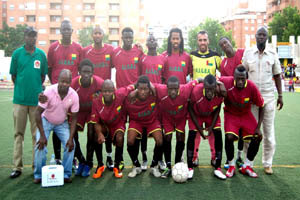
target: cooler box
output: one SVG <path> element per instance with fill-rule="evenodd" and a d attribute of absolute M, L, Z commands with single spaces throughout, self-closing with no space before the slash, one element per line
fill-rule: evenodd
<path fill-rule="evenodd" d="M 42 187 L 43 187 L 62 186 L 64 183 L 64 167 L 61 165 L 48 165 L 43 167 L 42 168 Z"/>

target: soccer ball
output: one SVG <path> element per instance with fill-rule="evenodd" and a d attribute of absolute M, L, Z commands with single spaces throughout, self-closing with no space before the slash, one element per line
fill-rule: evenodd
<path fill-rule="evenodd" d="M 175 182 L 179 183 L 183 183 L 187 181 L 188 177 L 188 170 L 189 172 L 187 164 L 183 163 L 184 162 L 180 162 L 176 164 L 175 164 L 172 169 L 172 177 Z"/>

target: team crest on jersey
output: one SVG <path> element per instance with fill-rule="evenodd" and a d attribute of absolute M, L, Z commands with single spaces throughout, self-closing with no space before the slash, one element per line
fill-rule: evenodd
<path fill-rule="evenodd" d="M 75 54 L 71 54 L 70 56 L 70 60 L 76 60 L 77 59 L 77 55 Z"/>
<path fill-rule="evenodd" d="M 134 57 L 134 63 L 137 64 L 138 62 L 138 57 Z"/>
<path fill-rule="evenodd" d="M 183 105 L 179 105 L 177 108 L 177 112 L 181 111 L 183 109 Z"/>
<path fill-rule="evenodd" d="M 154 111 L 153 110 L 155 109 L 156 103 L 154 102 L 150 104 L 150 110 Z"/>
<path fill-rule="evenodd" d="M 208 59 L 206 62 L 207 67 L 208 66 L 213 66 L 213 63 L 210 63 Z"/>
<path fill-rule="evenodd" d="M 158 70 L 161 70 L 162 69 L 162 65 L 160 64 L 158 64 Z"/>
<path fill-rule="evenodd" d="M 212 112 L 213 111 L 219 106 L 215 106 L 212 108 Z"/>
<path fill-rule="evenodd" d="M 181 64 L 182 67 L 185 67 L 186 65 L 185 61 L 182 61 Z"/>
<path fill-rule="evenodd" d="M 119 114 L 121 112 L 122 108 L 121 104 L 120 107 L 119 105 L 116 109 L 116 114 Z"/>
<path fill-rule="evenodd" d="M 36 69 L 40 69 L 40 61 L 39 60 L 35 60 L 34 63 L 34 68 Z"/>
<path fill-rule="evenodd" d="M 110 56 L 111 55 L 107 54 L 105 56 L 105 61 L 110 61 Z"/>
<path fill-rule="evenodd" d="M 243 102 L 244 104 L 248 103 L 250 99 L 249 97 L 245 98 L 244 97 Z"/>

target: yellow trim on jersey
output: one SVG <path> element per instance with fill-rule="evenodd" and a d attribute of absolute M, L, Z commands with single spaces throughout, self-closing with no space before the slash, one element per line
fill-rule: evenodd
<path fill-rule="evenodd" d="M 140 135 L 141 135 L 143 134 L 136 129 L 134 128 L 128 128 L 128 131 L 132 130 L 135 131 Z"/>
<path fill-rule="evenodd" d="M 174 130 L 166 133 L 164 134 L 167 135 L 173 134 Z"/>
<path fill-rule="evenodd" d="M 214 127 L 213 129 L 221 129 L 221 126 L 216 126 L 218 127 Z"/>
<path fill-rule="evenodd" d="M 185 132 L 179 129 L 175 128 L 175 132 L 176 131 L 180 133 L 184 133 Z"/>
<path fill-rule="evenodd" d="M 150 135 L 154 132 L 159 130 L 160 132 L 161 130 L 161 128 L 157 128 L 148 133 L 148 135 Z"/>
<path fill-rule="evenodd" d="M 232 134 L 238 138 L 234 140 L 236 141 L 239 139 L 239 135 L 233 132 L 225 132 L 225 134 Z"/>

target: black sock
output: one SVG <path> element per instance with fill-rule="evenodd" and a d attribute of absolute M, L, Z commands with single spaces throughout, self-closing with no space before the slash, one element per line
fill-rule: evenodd
<path fill-rule="evenodd" d="M 132 145 L 134 146 L 127 146 L 127 149 L 133 164 L 134 165 L 137 167 L 140 167 L 140 164 L 137 158 L 136 149 L 136 145 Z"/>
<path fill-rule="evenodd" d="M 182 155 L 184 150 L 184 141 L 177 141 L 176 145 L 175 160 L 175 164 L 179 162 L 181 162 Z"/>
<path fill-rule="evenodd" d="M 103 163 L 103 158 L 102 151 L 103 145 L 98 143 L 99 142 L 94 142 L 94 148 L 95 146 L 94 150 L 95 148 L 96 157 L 98 162 L 98 166 L 101 166 L 105 165 Z"/>
<path fill-rule="evenodd" d="M 86 161 L 82 153 L 80 145 L 78 136 L 78 132 L 75 132 L 74 137 L 75 144 L 75 148 L 74 157 L 76 157 L 78 159 L 79 163 L 81 163 L 85 164 L 86 162 Z"/>
<path fill-rule="evenodd" d="M 170 166 L 171 169 L 171 147 L 172 149 L 171 141 L 168 141 L 164 139 L 163 144 L 163 148 L 165 160 L 167 164 L 168 169 L 169 167 Z M 169 163 L 169 166 L 168 165 Z"/>
<path fill-rule="evenodd" d="M 260 143 L 260 141 L 256 141 L 253 139 L 252 139 L 249 145 L 248 151 L 247 153 L 247 157 L 249 161 L 253 161 L 259 149 Z"/>
<path fill-rule="evenodd" d="M 193 168 L 193 161 L 194 151 L 194 147 L 195 139 L 197 132 L 193 130 L 190 130 L 189 132 L 187 144 L 187 158 L 188 166 L 189 168 Z"/>
<path fill-rule="evenodd" d="M 122 161 L 123 147 L 120 147 L 116 146 L 115 153 L 115 166 L 119 166 L 120 162 Z"/>
<path fill-rule="evenodd" d="M 234 146 L 233 141 L 229 141 L 229 140 L 226 136 L 225 139 L 225 148 L 226 152 L 227 160 L 230 161 L 234 158 Z"/>
<path fill-rule="evenodd" d="M 162 160 L 162 153 L 163 147 L 161 146 L 155 145 L 153 156 L 153 159 L 150 167 L 154 167 L 157 166 L 159 160 Z"/>
<path fill-rule="evenodd" d="M 220 129 L 214 129 L 213 131 L 215 138 L 215 144 L 216 158 L 216 162 L 215 167 L 217 170 L 217 168 L 221 167 L 222 155 L 223 146 L 222 137 L 222 133 Z"/>

